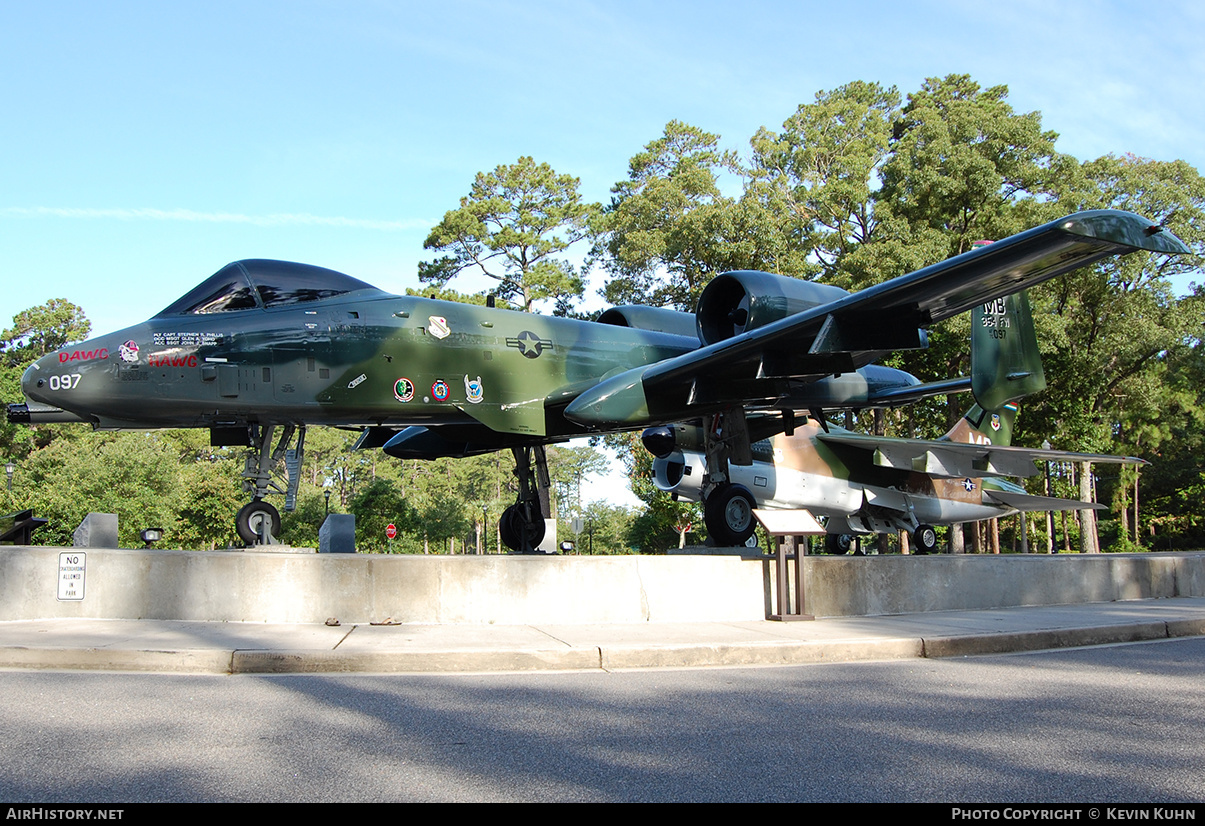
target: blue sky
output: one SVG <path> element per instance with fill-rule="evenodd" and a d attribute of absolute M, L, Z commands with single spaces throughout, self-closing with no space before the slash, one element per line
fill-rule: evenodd
<path fill-rule="evenodd" d="M 61 296 L 82 306 L 100 333 L 140 321 L 225 263 L 243 257 L 281 258 L 325 265 L 397 292 L 414 285 L 426 233 L 468 190 L 475 174 L 526 155 L 580 178 L 584 197 L 604 201 L 632 155 L 676 118 L 721 135 L 725 146 L 743 152 L 758 126 L 774 128 L 817 93 L 859 79 L 896 85 L 906 95 L 927 78 L 967 72 L 983 86 L 1006 84 L 1015 110 L 1042 112 L 1045 127 L 1060 133 L 1058 148 L 1081 159 L 1120 152 L 1205 166 L 1205 6 L 1184 2 L 849 3 L 771 2 L 362 2 L 31 2 L 0 0 L 0 324 L 24 308 Z"/>

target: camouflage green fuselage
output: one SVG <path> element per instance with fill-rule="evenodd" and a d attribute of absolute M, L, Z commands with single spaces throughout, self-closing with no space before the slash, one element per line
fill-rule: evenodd
<path fill-rule="evenodd" d="M 668 334 L 463 304 L 365 291 L 345 297 L 273 309 L 260 308 L 196 315 L 162 315 L 125 330 L 66 347 L 29 368 L 22 382 L 27 399 L 74 413 L 101 428 L 211 427 L 245 423 L 296 423 L 355 426 L 481 423 L 494 432 L 556 437 L 577 429 L 558 415 L 563 404 L 605 376 L 696 349 L 698 340 Z"/>

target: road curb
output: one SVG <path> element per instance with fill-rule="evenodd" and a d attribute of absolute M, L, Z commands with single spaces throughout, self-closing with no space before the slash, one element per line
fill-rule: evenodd
<path fill-rule="evenodd" d="M 122 671 L 203 674 L 231 674 L 232 651 L 207 649 L 195 650 L 165 650 L 40 648 L 18 647 L 0 647 L 0 668 L 43 670 Z"/>
<path fill-rule="evenodd" d="M 1024 630 L 941 635 L 907 634 L 820 640 L 763 640 L 724 643 L 688 642 L 674 644 L 597 642 L 589 638 L 561 647 L 470 647 L 376 650 L 297 648 L 157 648 L 0 646 L 0 668 L 34 670 L 120 671 L 190 674 L 482 673 L 554 671 L 596 671 L 727 666 L 798 665 L 1003 654 L 1205 635 L 1205 617 Z"/>
<path fill-rule="evenodd" d="M 551 670 L 598 670 L 600 666 L 599 652 L 595 647 L 561 651 L 499 650 L 347 653 L 320 651 L 235 651 L 230 667 L 233 674 L 262 673 L 278 674 L 297 673 L 429 673 L 508 672 Z"/>
<path fill-rule="evenodd" d="M 927 637 L 923 639 L 924 657 L 937 658 L 1006 653 L 1165 639 L 1169 637 L 1168 623 L 1161 621 L 1105 626 L 1068 628 L 943 637 Z"/>

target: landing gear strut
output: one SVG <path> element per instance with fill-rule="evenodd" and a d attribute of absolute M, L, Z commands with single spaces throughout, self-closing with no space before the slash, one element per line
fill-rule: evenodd
<path fill-rule="evenodd" d="M 305 426 L 284 425 L 279 441 L 274 450 L 271 446 L 276 425 L 250 425 L 249 430 L 250 446 L 242 475 L 244 492 L 253 493 L 253 500 L 240 510 L 236 518 L 236 529 L 240 538 L 249 545 L 276 544 L 281 530 L 280 512 L 262 499 L 270 493 L 281 493 L 285 495 L 284 511 L 291 511 L 295 508 L 301 468 L 304 452 Z M 283 486 L 274 479 L 274 468 L 283 457 L 287 474 Z M 288 449 L 296 432 L 297 436 L 296 448 Z"/>
<path fill-rule="evenodd" d="M 504 510 L 499 522 L 500 539 L 506 546 L 519 553 L 534 553 L 545 537 L 545 516 L 550 512 L 549 493 L 550 482 L 548 474 L 545 449 L 542 445 L 511 448 L 516 461 L 515 473 L 519 482 L 519 494 L 517 503 Z"/>

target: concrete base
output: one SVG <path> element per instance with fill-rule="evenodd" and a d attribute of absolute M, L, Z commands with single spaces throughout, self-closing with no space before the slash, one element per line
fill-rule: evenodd
<path fill-rule="evenodd" d="M 118 542 L 118 514 L 92 512 L 87 514 L 73 534 L 73 546 L 83 548 L 108 548 L 116 546 Z"/>
<path fill-rule="evenodd" d="M 326 517 L 319 530 L 319 553 L 355 553 L 355 516 L 351 514 L 331 514 Z"/>
<path fill-rule="evenodd" d="M 773 565 L 767 561 L 727 556 L 413 556 L 89 549 L 84 601 L 57 601 L 58 547 L 16 546 L 0 549 L 0 621 L 54 618 L 158 619 L 314 623 L 334 617 L 345 623 L 394 622 L 458 624 L 564 624 L 765 620 L 773 611 Z M 806 612 L 820 617 L 880 615 L 949 610 L 1066 604 L 1205 595 L 1205 553 L 1031 556 L 805 557 L 802 561 Z"/>

